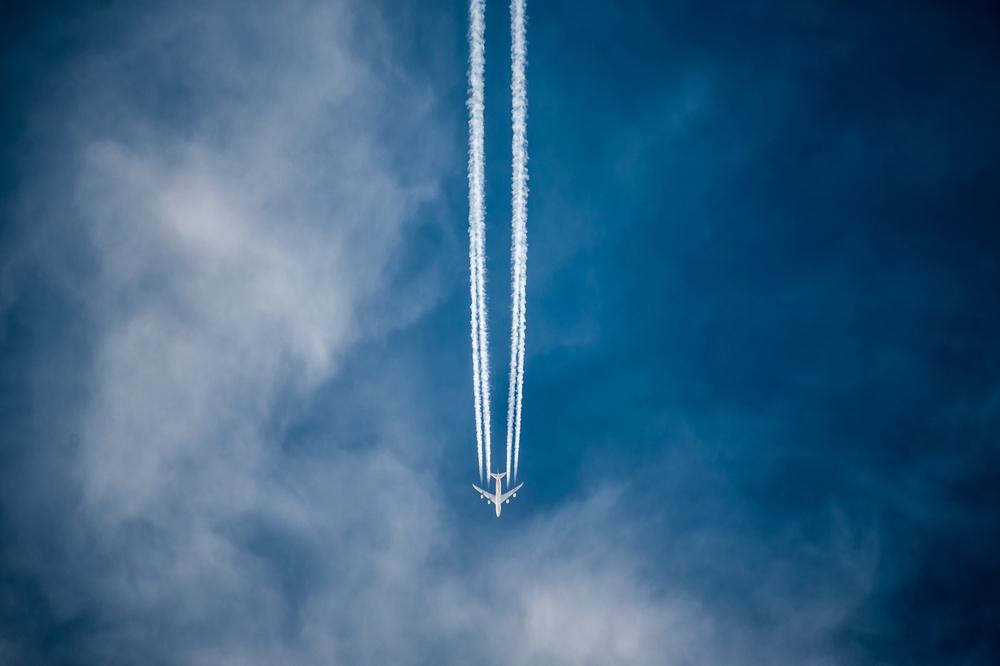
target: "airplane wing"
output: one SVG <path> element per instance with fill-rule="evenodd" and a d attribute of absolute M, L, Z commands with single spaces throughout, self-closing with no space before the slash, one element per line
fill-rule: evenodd
<path fill-rule="evenodd" d="M 472 484 L 473 488 L 481 494 L 489 498 L 491 497 L 491 494 L 484 490 L 474 484 Z"/>
<path fill-rule="evenodd" d="M 503 494 L 499 499 L 500 502 L 504 502 L 516 493 L 524 484 L 523 483 L 519 484 L 514 488 Z"/>

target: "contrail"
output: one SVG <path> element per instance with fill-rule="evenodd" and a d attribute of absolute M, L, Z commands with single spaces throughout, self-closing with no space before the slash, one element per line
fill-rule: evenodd
<path fill-rule="evenodd" d="M 476 424 L 477 452 L 480 480 L 483 481 L 484 453 L 486 471 L 491 468 L 489 365 L 485 294 L 485 212 L 484 191 L 485 169 L 484 144 L 484 97 L 485 27 L 484 18 L 485 0 L 470 0 L 469 57 L 468 83 L 469 143 L 468 178 L 469 183 L 470 293 L 471 336 Z"/>
<path fill-rule="evenodd" d="M 508 474 L 508 483 L 513 483 L 517 476 L 521 422 L 525 345 L 526 319 L 527 203 L 528 192 L 527 151 L 527 123 L 526 52 L 525 0 L 511 0 L 511 62 L 512 72 L 511 85 L 512 107 L 512 304 L 511 359 L 508 399 L 507 440 L 507 471 L 511 472 L 511 451 L 513 447 L 513 474 Z"/>
<path fill-rule="evenodd" d="M 468 96 L 469 128 L 469 159 L 468 163 L 469 203 L 470 319 L 477 446 L 480 481 L 484 478 L 484 454 L 486 471 L 491 473 L 491 423 L 487 313 L 485 283 L 485 191 L 484 120 L 485 0 L 470 0 Z M 526 320 L 527 204 L 528 188 L 526 124 L 527 120 L 525 0 L 511 0 L 512 185 L 512 294 L 511 355 L 508 395 L 506 454 L 507 483 L 511 484 L 517 476 L 522 413 Z"/>

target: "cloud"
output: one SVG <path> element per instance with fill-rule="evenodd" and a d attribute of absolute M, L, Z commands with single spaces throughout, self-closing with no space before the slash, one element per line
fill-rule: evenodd
<path fill-rule="evenodd" d="M 83 377 L 84 393 L 72 409 L 39 395 L 34 408 L 42 420 L 71 420 L 68 437 L 39 442 L 24 464 L 41 478 L 66 481 L 61 500 L 18 497 L 17 526 L 28 543 L 51 539 L 62 546 L 40 565 L 24 564 L 44 581 L 58 617 L 91 616 L 102 628 L 86 645 L 100 662 L 136 657 L 200 659 L 189 646 L 217 640 L 227 651 L 250 635 L 266 640 L 281 603 L 275 592 L 255 584 L 261 564 L 231 539 L 251 517 L 279 513 L 276 523 L 309 519 L 292 499 L 296 483 L 279 489 L 267 483 L 281 459 L 280 443 L 265 431 L 277 395 L 306 393 L 331 377 L 357 340 L 383 335 L 406 319 L 366 318 L 365 304 L 373 300 L 398 301 L 385 292 L 394 275 L 392 263 L 425 204 L 436 196 L 439 157 L 430 153 L 400 161 L 384 141 L 387 106 L 401 104 L 429 136 L 438 131 L 429 115 L 432 99 L 418 87 L 375 71 L 380 65 L 354 48 L 361 35 L 377 36 L 377 16 L 342 3 L 289 3 L 281 7 L 240 9 L 233 5 L 133 14 L 122 39 L 87 53 L 69 68 L 75 101 L 52 126 L 50 166 L 22 196 L 36 223 L 24 222 L 18 264 L 24 290 L 29 276 L 43 274 L 88 325 L 85 357 L 61 369 L 66 375 Z M 406 295 L 406 317 L 416 316 L 438 298 L 434 290 Z M 253 617 L 230 619 L 237 603 L 256 609 Z M 46 513 L 61 520 L 53 526 L 31 523 Z M 63 259 L 83 255 L 82 267 L 64 268 Z M 275 650 L 258 644 L 263 662 Z M 44 242 L 63 233 L 73 241 Z M 57 577 L 69 579 L 70 585 L 47 584 Z M 166 639 L 151 643 L 152 630 Z"/>
<path fill-rule="evenodd" d="M 66 71 L 69 105 L 40 118 L 51 135 L 45 166 L 24 192 L 14 283 L 60 313 L 60 335 L 45 338 L 25 361 L 33 387 L 26 446 L 8 472 L 4 504 L 9 540 L 3 566 L 37 585 L 40 629 L 0 644 L 0 655 L 41 652 L 53 662 L 220 664 L 422 663 L 433 660 L 565 664 L 827 663 L 837 653 L 827 645 L 845 617 L 867 595 L 877 546 L 834 506 L 813 534 L 762 534 L 752 522 L 694 527 L 683 518 L 703 511 L 698 498 L 717 497 L 718 515 L 740 515 L 739 494 L 716 479 L 712 494 L 703 487 L 711 462 L 683 461 L 665 499 L 601 484 L 498 534 L 469 528 L 435 483 L 434 465 L 432 435 L 410 427 L 432 398 L 421 393 L 439 376 L 409 385 L 388 375 L 337 387 L 329 399 L 356 402 L 357 412 L 343 417 L 375 424 L 357 438 L 349 428 L 301 450 L 291 446 L 277 412 L 289 401 L 307 401 L 337 382 L 360 349 L 415 322 L 452 288 L 435 283 L 433 267 L 418 267 L 420 289 L 399 290 L 398 265 L 413 260 L 406 244 L 424 227 L 449 169 L 461 168 L 462 145 L 448 145 L 437 101 L 395 58 L 378 12 L 352 3 L 289 3 L 120 11 L 121 36 L 86 50 Z M 797 590 L 803 572 L 823 583 Z"/>

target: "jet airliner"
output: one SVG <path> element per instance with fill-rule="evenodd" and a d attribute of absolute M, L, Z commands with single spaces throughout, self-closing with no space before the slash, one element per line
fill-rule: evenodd
<path fill-rule="evenodd" d="M 501 480 L 506 476 L 506 472 L 501 473 L 490 473 L 490 476 L 495 479 L 496 485 L 495 494 L 482 489 L 474 484 L 472 484 L 475 490 L 480 493 L 481 497 L 494 504 L 495 508 L 496 516 L 500 518 L 502 504 L 509 503 L 510 499 L 516 496 L 516 492 L 523 486 L 523 482 L 512 489 L 505 493 L 501 493 Z"/>

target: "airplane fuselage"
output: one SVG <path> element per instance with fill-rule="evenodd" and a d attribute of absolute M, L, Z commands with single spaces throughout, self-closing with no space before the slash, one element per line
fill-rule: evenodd
<path fill-rule="evenodd" d="M 495 479 L 496 488 L 494 496 L 495 512 L 497 517 L 499 518 L 501 514 L 501 508 L 503 503 L 501 499 L 502 492 L 501 485 L 501 480 L 502 476 L 496 474 Z"/>

